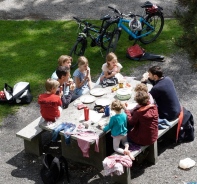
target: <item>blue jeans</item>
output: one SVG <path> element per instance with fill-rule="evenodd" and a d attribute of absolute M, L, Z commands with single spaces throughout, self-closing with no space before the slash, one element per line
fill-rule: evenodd
<path fill-rule="evenodd" d="M 158 128 L 160 129 L 164 129 L 168 127 L 169 125 L 170 127 L 170 124 L 168 120 L 164 119 L 162 119 L 158 118 Z"/>
<path fill-rule="evenodd" d="M 69 133 L 73 131 L 76 127 L 76 125 L 71 123 L 63 122 L 54 129 L 53 128 L 52 135 L 52 140 L 54 143 L 57 139 L 58 135 L 60 131 L 64 130 L 65 141 L 67 145 L 68 144 L 70 143 L 70 134 L 66 134 L 67 132 Z"/>

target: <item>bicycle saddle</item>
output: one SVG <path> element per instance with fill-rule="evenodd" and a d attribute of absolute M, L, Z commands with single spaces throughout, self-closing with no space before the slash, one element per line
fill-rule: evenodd
<path fill-rule="evenodd" d="M 112 17 L 108 14 L 106 15 L 105 16 L 100 18 L 100 20 L 108 20 Z"/>
<path fill-rule="evenodd" d="M 149 1 L 147 1 L 140 7 L 145 8 L 150 8 L 154 5 Z"/>

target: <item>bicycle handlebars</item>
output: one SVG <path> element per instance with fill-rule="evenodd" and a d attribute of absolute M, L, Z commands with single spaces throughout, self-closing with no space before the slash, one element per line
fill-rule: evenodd
<path fill-rule="evenodd" d="M 136 15 L 130 12 L 131 13 L 127 14 L 122 13 L 117 9 L 110 6 L 107 7 L 110 9 L 111 9 L 116 13 L 122 16 L 128 17 L 132 17 L 136 16 Z"/>
<path fill-rule="evenodd" d="M 84 19 L 84 21 L 82 20 L 77 17 L 73 17 L 79 24 L 83 23 L 84 24 L 86 28 L 99 28 L 97 29 L 101 28 L 90 23 L 85 21 Z"/>

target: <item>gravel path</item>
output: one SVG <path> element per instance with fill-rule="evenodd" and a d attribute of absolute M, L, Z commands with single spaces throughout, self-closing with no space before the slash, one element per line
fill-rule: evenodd
<path fill-rule="evenodd" d="M 24 153 L 23 139 L 16 138 L 15 134 L 26 125 L 37 117 L 39 116 L 39 106 L 35 103 L 31 103 L 30 105 L 21 107 L 19 111 L 14 115 L 10 115 L 1 122 L 0 133 L 1 146 L 0 153 L 0 183 L 13 184 L 19 183 L 24 184 L 42 184 L 39 173 L 42 162 L 42 157 L 37 157 Z M 123 1 L 108 0 L 104 1 L 98 1 L 90 0 L 82 1 L 78 0 L 62 1 L 50 1 L 50 2 L 41 0 L 37 1 L 18 1 L 7 0 L 3 1 L 0 1 L 0 15 L 1 19 L 22 19 L 26 18 L 41 19 L 69 19 L 74 15 L 81 15 L 81 16 L 93 19 L 105 14 L 107 5 L 115 5 L 122 10 L 128 11 L 132 11 L 141 4 L 141 1 L 137 0 L 131 2 L 127 0 Z M 196 161 L 197 161 L 197 138 L 195 141 L 178 145 L 166 142 L 159 144 L 159 157 L 157 165 L 150 165 L 144 161 L 142 164 L 135 164 L 132 169 L 132 184 L 183 184 L 184 182 L 195 181 L 197 182 L 197 167 L 195 166 L 191 169 L 186 171 L 178 168 L 179 160 L 188 157 Z M 170 76 L 173 80 L 175 84 L 181 104 L 189 110 L 191 111 L 194 116 L 195 121 L 197 117 L 197 93 L 197 81 L 196 83 L 197 73 L 193 70 L 186 54 L 181 53 L 177 53 L 167 58 L 164 63 L 152 62 L 148 62 L 144 65 L 134 70 L 136 71 L 131 70 L 131 75 L 139 78 L 149 67 L 156 64 L 161 66 L 164 70 L 166 75 Z M 69 165 L 71 176 L 71 184 L 85 184 L 90 183 L 92 184 L 111 183 L 109 176 L 103 179 L 98 177 L 95 169 L 82 164 L 79 164 L 69 161 Z M 164 7 L 165 17 L 171 17 L 175 5 L 175 1 L 160 1 L 158 0 L 157 3 Z M 195 123 L 195 128 L 197 131 L 197 127 Z M 50 136 L 46 134 L 45 137 Z"/>

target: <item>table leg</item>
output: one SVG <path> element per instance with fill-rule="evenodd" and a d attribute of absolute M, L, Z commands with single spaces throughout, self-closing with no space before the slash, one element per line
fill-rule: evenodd
<path fill-rule="evenodd" d="M 94 166 L 96 168 L 100 171 L 103 169 L 102 161 L 105 159 L 106 155 L 106 140 L 105 136 L 100 137 L 99 142 L 99 152 L 96 152 L 95 149 L 95 143 L 90 145 L 89 153 L 89 157 L 84 157 L 81 150 L 78 145 L 77 140 L 71 138 L 71 140 L 70 144 L 66 145 L 64 135 L 61 135 L 61 139 L 62 155 L 66 158 L 70 159 L 77 162 L 83 163 Z"/>

